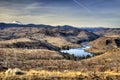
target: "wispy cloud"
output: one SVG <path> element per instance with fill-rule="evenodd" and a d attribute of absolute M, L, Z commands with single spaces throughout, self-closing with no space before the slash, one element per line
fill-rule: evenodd
<path fill-rule="evenodd" d="M 39 23 L 55 25 L 63 25 L 65 24 L 79 26 L 116 26 L 118 25 L 119 28 L 120 16 L 120 0 L 92 0 L 90 3 L 90 0 L 0 0 L 0 21 L 8 21 L 19 20 L 24 23 Z M 76 7 L 77 6 L 79 7 Z"/>
<path fill-rule="evenodd" d="M 86 11 L 87 9 L 87 12 L 93 15 L 94 15 L 93 11 L 91 11 L 88 7 L 81 3 L 79 2 L 81 1 L 73 0 L 77 5 L 85 9 Z"/>

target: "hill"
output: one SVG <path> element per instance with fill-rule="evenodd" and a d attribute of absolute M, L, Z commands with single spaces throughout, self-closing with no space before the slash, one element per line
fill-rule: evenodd
<path fill-rule="evenodd" d="M 95 40 L 88 43 L 88 44 L 92 46 L 92 48 L 87 50 L 87 51 L 94 52 L 95 54 L 95 52 L 99 53 L 100 51 L 100 53 L 103 52 L 104 52 L 111 49 L 115 48 L 119 48 L 120 46 L 120 37 L 117 35 L 112 35 L 114 36 L 110 35 L 112 36 L 107 36 L 101 37 Z"/>
<path fill-rule="evenodd" d="M 51 44 L 47 42 L 38 40 L 34 40 L 26 38 L 21 38 L 17 39 L 14 39 L 10 40 L 0 41 L 0 48 L 21 48 L 25 49 L 23 48 L 28 49 L 42 49 L 55 50 L 59 50 L 59 48 L 55 46 L 54 46 Z"/>
<path fill-rule="evenodd" d="M 6 40 L 16 39 L 21 38 L 28 38 L 34 40 L 43 41 L 47 42 L 46 41 L 50 43 L 55 46 L 60 47 L 64 46 L 75 47 L 80 47 L 79 44 L 83 41 L 90 41 L 95 39 L 99 37 L 98 36 L 91 32 L 85 31 L 85 30 L 69 29 L 54 27 L 46 27 L 48 28 L 44 27 L 40 28 L 30 27 L 8 27 L 10 28 L 5 28 L 1 30 L 0 31 L 0 36 L 1 34 L 0 39 L 1 41 Z M 64 44 L 60 45 L 60 42 Z M 55 38 L 54 40 L 50 40 L 54 38 Z"/>
<path fill-rule="evenodd" d="M 98 27 L 83 27 L 79 29 L 84 30 L 86 30 L 100 36 L 105 36 L 118 35 L 120 34 L 120 28 L 112 28 Z"/>
<path fill-rule="evenodd" d="M 112 49 L 107 51 L 103 54 L 90 58 L 86 60 L 83 60 L 87 63 L 85 64 L 90 66 L 89 67 L 88 69 L 93 68 L 94 68 L 95 71 L 96 68 L 96 71 L 102 71 L 102 72 L 106 71 L 110 71 L 117 72 L 115 71 L 119 72 L 120 68 L 120 57 L 119 59 L 120 56 L 119 51 L 120 53 L 120 48 L 114 48 Z M 92 69 L 90 69 L 92 70 L 94 70 Z"/>

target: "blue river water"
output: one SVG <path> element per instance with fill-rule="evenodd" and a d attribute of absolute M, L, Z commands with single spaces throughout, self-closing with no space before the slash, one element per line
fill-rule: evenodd
<path fill-rule="evenodd" d="M 82 56 L 80 57 L 84 56 L 88 56 L 86 55 L 92 56 L 92 54 L 88 52 L 87 52 L 84 50 L 92 47 L 90 46 L 89 46 L 84 43 L 82 44 L 82 48 L 74 48 L 67 50 L 61 50 L 61 52 L 65 53 L 74 54 L 76 56 Z"/>

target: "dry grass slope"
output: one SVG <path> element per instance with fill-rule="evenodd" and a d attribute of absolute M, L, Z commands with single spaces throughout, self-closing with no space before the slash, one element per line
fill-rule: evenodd
<path fill-rule="evenodd" d="M 74 47 L 82 47 L 78 44 L 77 44 L 69 42 L 65 39 L 61 37 L 54 37 L 46 36 L 42 39 L 45 40 L 54 45 L 55 46 L 61 47 L 65 46 Z"/>
<path fill-rule="evenodd" d="M 6 74 L 6 72 L 0 72 L 0 80 L 119 80 L 120 78 L 120 73 L 110 72 L 98 72 L 95 74 L 91 72 L 84 73 L 79 71 L 61 71 L 63 72 L 57 71 L 52 71 L 40 70 L 38 71 L 34 70 L 31 70 L 27 71 L 22 71 L 25 73 L 21 75 L 18 75 Z"/>
<path fill-rule="evenodd" d="M 97 70 L 104 71 L 118 71 L 119 73 L 120 69 L 120 57 L 119 59 L 120 56 L 119 51 L 120 53 L 120 48 L 116 48 L 109 50 L 103 54 L 90 58 L 86 60 L 82 60 L 85 61 L 88 66 L 89 64 L 89 68 L 92 67 L 95 69 L 95 67 L 97 72 Z M 93 66 L 90 66 L 91 65 Z"/>
<path fill-rule="evenodd" d="M 19 42 L 31 42 L 33 41 L 27 38 L 17 38 L 19 39 L 14 39 L 2 41 L 0 41 L 0 44 L 11 44 Z"/>
<path fill-rule="evenodd" d="M 110 36 L 101 37 L 93 41 L 89 42 L 89 46 L 90 45 L 93 47 L 89 49 L 87 49 L 87 51 L 95 53 L 103 53 L 111 49 L 119 47 L 118 48 L 120 47 L 120 37 L 117 35 L 112 35 Z"/>

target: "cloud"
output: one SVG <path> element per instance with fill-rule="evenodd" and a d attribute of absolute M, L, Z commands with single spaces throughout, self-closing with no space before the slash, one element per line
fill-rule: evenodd
<path fill-rule="evenodd" d="M 0 21 L 12 21 L 16 20 L 20 21 L 24 23 L 38 23 L 56 25 L 66 25 L 64 24 L 79 26 L 116 26 L 118 25 L 119 27 L 119 23 L 118 22 L 120 21 L 119 16 L 120 18 L 120 0 L 91 0 L 93 1 L 87 0 L 0 0 Z"/>
<path fill-rule="evenodd" d="M 86 9 L 88 13 L 93 14 L 93 13 L 88 7 L 76 0 L 73 0 L 77 5 L 85 9 L 85 11 Z"/>

